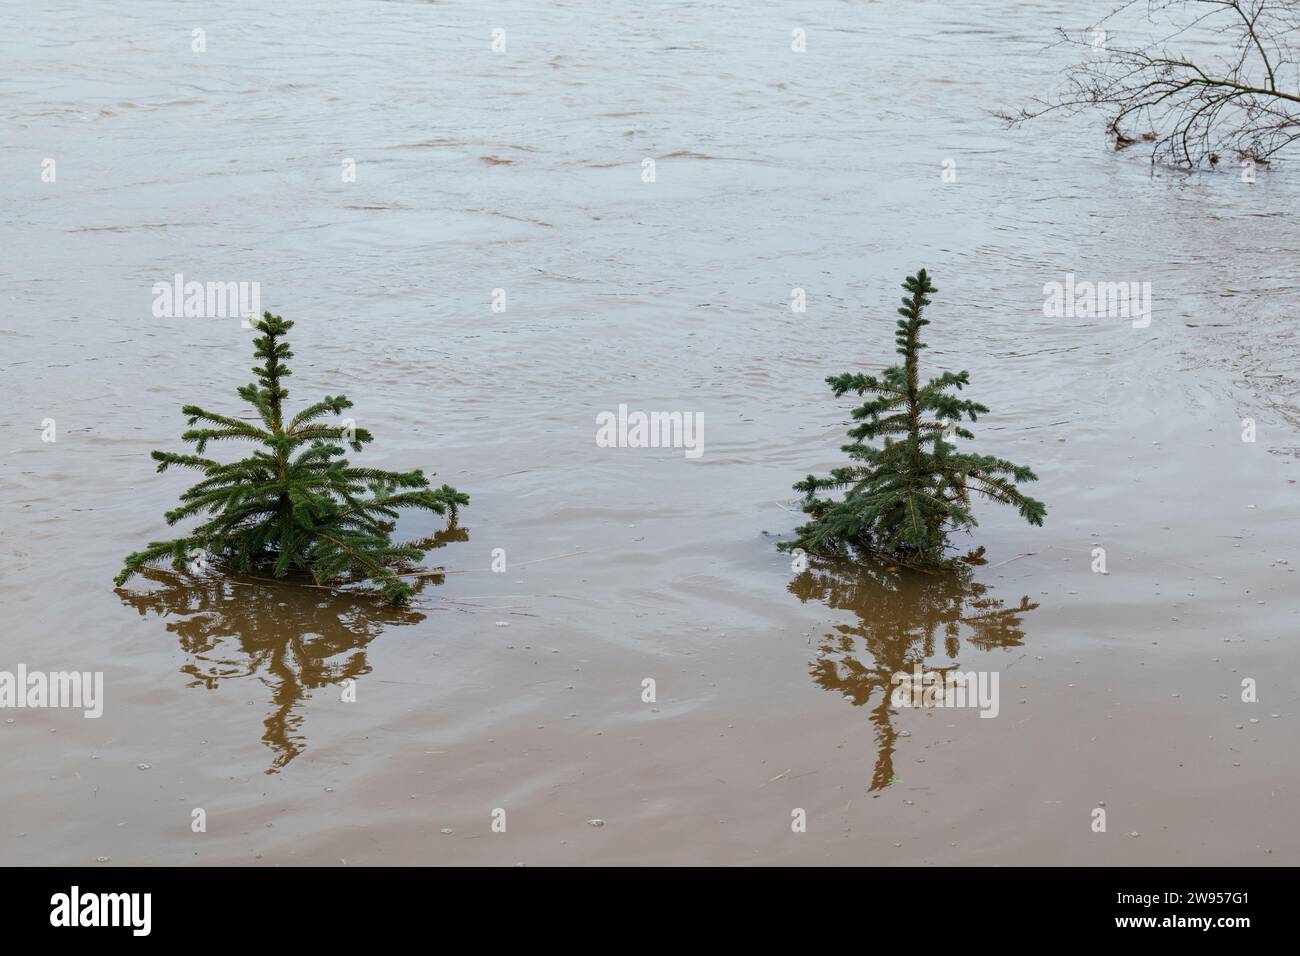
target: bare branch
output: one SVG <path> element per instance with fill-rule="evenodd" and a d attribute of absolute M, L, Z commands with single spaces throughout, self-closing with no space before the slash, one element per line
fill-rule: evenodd
<path fill-rule="evenodd" d="M 1119 150 L 1139 141 L 1151 142 L 1151 161 L 1188 169 L 1218 164 L 1224 156 L 1264 164 L 1300 137 L 1300 0 L 1127 0 L 1093 28 L 1078 36 L 1059 29 L 1059 41 L 1080 48 L 1083 58 L 1066 73 L 1062 90 L 1051 100 L 1038 99 L 1014 113 L 998 114 L 1013 127 L 1055 111 L 1074 113 L 1098 109 L 1108 117 L 1107 129 Z M 1156 30 L 1146 42 L 1125 45 L 1109 42 L 1109 27 L 1128 20 Z"/>

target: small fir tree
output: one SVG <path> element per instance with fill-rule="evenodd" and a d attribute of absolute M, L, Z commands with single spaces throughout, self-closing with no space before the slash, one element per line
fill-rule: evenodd
<path fill-rule="evenodd" d="M 970 509 L 973 494 L 1014 506 L 1030 524 L 1042 526 L 1046 505 L 1019 492 L 1017 483 L 1037 480 L 1031 469 L 994 457 L 959 452 L 945 438 L 945 432 L 972 440 L 974 435 L 956 422 L 988 412 L 986 406 L 951 395 L 969 383 L 968 372 L 944 373 L 921 386 L 918 376 L 921 328 L 930 323 L 921 315 L 936 290 L 924 268 L 902 284 L 908 293 L 898 311 L 896 342 L 905 364 L 887 368 L 879 377 L 851 372 L 826 379 L 837 397 L 849 392 L 872 396 L 851 413 L 858 424 L 847 432 L 853 442 L 842 447 L 854 463 L 832 470 L 828 477 L 809 476 L 792 487 L 804 494 L 803 509 L 812 519 L 796 530 L 797 539 L 780 544 L 781 549 L 836 556 L 873 553 L 901 563 L 923 566 L 943 564 L 949 529 L 969 530 L 978 525 Z M 825 496 L 828 492 L 845 492 L 839 501 Z M 866 443 L 880 440 L 881 448 Z"/>
<path fill-rule="evenodd" d="M 293 354 L 282 338 L 294 324 L 267 312 L 257 326 L 262 335 L 255 339 L 255 356 L 264 362 L 253 370 L 259 382 L 238 388 L 238 393 L 257 413 L 249 420 L 218 415 L 191 404 L 181 408 L 191 427 L 180 436 L 195 445 L 194 455 L 153 451 L 159 473 L 174 465 L 203 472 L 204 478 L 180 496 L 182 505 L 164 515 L 169 525 L 194 516 L 207 516 L 189 535 L 155 543 L 128 556 L 115 583 L 120 586 L 144 567 L 169 562 L 177 571 L 214 557 L 245 573 L 267 568 L 278 578 L 295 571 L 310 573 L 318 584 L 371 580 L 391 602 L 405 603 L 414 589 L 399 573 L 424 556 L 422 548 L 394 544 L 390 537 L 400 508 L 417 508 L 447 514 L 454 525 L 458 507 L 468 504 L 468 496 L 445 484 L 433 490 L 421 470 L 397 472 L 351 466 L 338 442 L 347 442 L 356 453 L 373 438 L 367 430 L 322 423 L 320 419 L 353 406 L 345 396 L 327 396 L 286 421 L 281 405 L 288 393 L 282 381 L 292 373 L 284 364 Z M 202 456 L 209 442 L 239 438 L 260 444 L 249 457 L 227 464 Z"/>

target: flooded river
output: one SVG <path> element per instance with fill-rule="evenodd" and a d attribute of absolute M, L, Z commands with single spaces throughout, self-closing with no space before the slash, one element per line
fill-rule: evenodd
<path fill-rule="evenodd" d="M 1077 3 L 948 1 L 365 3 L 5 3 L 0 169 L 9 190 L 0 212 L 0 382 L 11 408 L 0 420 L 0 669 L 103 671 L 103 716 L 67 709 L 3 710 L 0 862 L 11 864 L 1275 864 L 1300 862 L 1299 680 L 1300 398 L 1296 362 L 1299 169 L 1282 165 L 1245 184 L 1233 170 L 1184 177 L 1108 147 L 1099 118 L 1051 118 L 1010 132 L 991 114 L 1048 89 L 1072 56 L 1049 45 L 1054 28 L 1089 26 Z M 186 402 L 238 414 L 235 387 L 251 380 L 251 335 L 236 318 L 155 316 L 153 287 L 179 274 L 200 282 L 258 283 L 262 307 L 294 320 L 291 406 L 343 391 L 375 440 L 355 463 L 426 471 L 470 494 L 471 504 L 426 560 L 445 569 L 407 609 L 300 585 L 162 575 L 113 590 L 123 555 L 159 538 L 187 475 L 154 473 L 150 449 L 180 450 Z M 774 546 L 800 522 L 791 483 L 837 464 L 851 401 L 831 396 L 826 375 L 891 364 L 899 283 L 921 266 L 934 276 L 927 371 L 970 369 L 968 396 L 989 406 L 972 448 L 1033 466 L 1049 514 L 1042 529 L 987 503 L 969 544 L 985 561 L 950 579 L 792 562 Z M 916 664 L 999 674 L 999 710 L 892 707 L 890 675 Z M 1151 321 L 1044 317 L 1043 285 L 1067 277 L 1151 283 Z M 703 450 L 598 447 L 596 417 L 619 407 L 703 415 Z M 398 524 L 404 538 L 444 527 L 419 515 Z"/>

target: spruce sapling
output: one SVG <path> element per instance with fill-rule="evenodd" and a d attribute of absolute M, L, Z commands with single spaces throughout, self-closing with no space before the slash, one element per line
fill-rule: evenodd
<path fill-rule="evenodd" d="M 892 366 L 877 376 L 851 372 L 826 379 L 837 398 L 849 392 L 871 396 L 851 413 L 857 424 L 848 431 L 852 443 L 841 446 L 853 463 L 833 469 L 828 477 L 809 476 L 792 487 L 803 494 L 803 509 L 812 519 L 796 529 L 797 539 L 779 544 L 779 548 L 840 557 L 866 553 L 919 567 L 942 565 L 949 529 L 971 530 L 977 523 L 971 511 L 972 495 L 1014 506 L 1031 525 L 1042 526 L 1046 505 L 1019 492 L 1017 483 L 1037 480 L 1031 469 L 995 457 L 959 452 L 947 436 L 975 437 L 957 422 L 988 412 L 986 406 L 951 395 L 969 383 L 968 372 L 946 372 L 922 385 L 917 374 L 921 328 L 929 323 L 922 314 L 936 290 L 924 268 L 902 284 L 908 293 L 898 311 L 896 342 L 905 364 Z M 827 492 L 844 492 L 841 500 L 826 497 Z"/>
<path fill-rule="evenodd" d="M 456 520 L 458 507 L 468 504 L 468 496 L 445 484 L 433 490 L 421 470 L 398 472 L 351 466 L 339 442 L 347 442 L 355 453 L 373 438 L 367 430 L 320 422 L 328 414 L 336 415 L 353 405 L 345 396 L 327 396 L 287 420 L 281 406 L 288 393 L 282 382 L 292 373 L 285 363 L 293 354 L 282 338 L 294 324 L 267 312 L 256 327 L 263 334 L 255 340 L 255 356 L 264 362 L 252 369 L 259 381 L 239 388 L 238 393 L 257 413 L 249 419 L 224 416 L 190 404 L 182 408 L 190 427 L 181 437 L 196 446 L 193 455 L 153 451 L 160 473 L 172 465 L 202 472 L 204 478 L 181 495 L 181 505 L 164 515 L 169 525 L 200 515 L 204 519 L 184 537 L 155 542 L 128 556 L 115 582 L 119 587 L 142 568 L 170 562 L 177 571 L 213 558 L 245 573 L 267 569 L 277 578 L 295 571 L 310 573 L 318 584 L 372 581 L 392 603 L 405 603 L 414 590 L 399 572 L 424 557 L 421 548 L 393 544 L 390 536 L 401 508 L 425 509 Z M 204 456 L 208 443 L 232 439 L 248 440 L 260 445 L 248 457 L 226 464 Z"/>

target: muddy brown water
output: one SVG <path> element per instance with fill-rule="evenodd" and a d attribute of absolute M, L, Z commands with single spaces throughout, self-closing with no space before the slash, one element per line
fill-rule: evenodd
<path fill-rule="evenodd" d="M 487 14 L 472 4 L 135 4 L 90 12 L 67 2 L 11 10 L 5 38 L 2 374 L 1 669 L 104 671 L 104 716 L 59 709 L 4 711 L 0 862 L 12 864 L 778 864 L 1273 864 L 1298 862 L 1297 611 L 1296 169 L 1175 176 L 1107 148 L 1096 122 L 1059 120 L 1008 133 L 987 112 L 1045 89 L 1066 55 L 1043 47 L 1055 26 L 1087 26 L 1070 3 L 876 3 L 555 5 L 527 0 Z M 295 320 L 292 404 L 343 390 L 376 440 L 358 461 L 433 472 L 473 496 L 459 526 L 428 559 L 446 570 L 401 611 L 355 596 L 262 581 L 111 580 L 124 554 L 160 534 L 185 475 L 154 475 L 149 450 L 178 447 L 185 401 L 236 411 L 235 386 L 249 380 L 249 334 L 230 318 L 155 319 L 151 288 L 179 272 L 198 281 L 259 281 L 263 306 Z M 889 362 L 898 282 L 921 265 L 936 277 L 928 368 L 971 370 L 970 396 L 994 409 L 976 427 L 979 449 L 1032 465 L 1050 516 L 1041 530 L 989 505 L 970 540 L 987 562 L 948 580 L 817 565 L 798 575 L 773 545 L 797 524 L 790 483 L 836 463 L 849 404 L 828 394 L 825 375 Z M 889 673 L 912 662 L 1000 674 L 1000 712 L 884 706 Z M 1152 321 L 1044 318 L 1042 286 L 1067 275 L 1152 283 Z M 705 450 L 597 448 L 594 417 L 618 407 L 703 413 Z M 442 526 L 415 516 L 399 530 L 416 539 Z M 791 29 L 806 29 L 808 51 L 791 52 Z M 1258 683 L 1258 704 L 1241 701 L 1243 679 Z M 1108 574 L 1093 573 L 1094 547 L 1105 548 Z"/>

